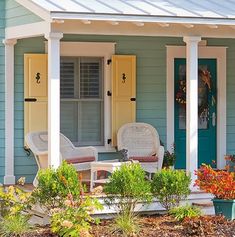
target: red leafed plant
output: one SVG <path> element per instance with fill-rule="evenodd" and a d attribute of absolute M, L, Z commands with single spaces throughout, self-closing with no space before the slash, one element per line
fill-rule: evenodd
<path fill-rule="evenodd" d="M 205 191 L 205 192 L 213 194 L 216 198 L 221 199 L 225 199 L 230 200 L 235 199 L 235 173 L 222 170 L 216 171 L 211 168 L 211 166 L 203 164 L 200 168 L 200 169 L 196 171 L 196 173 L 198 177 L 195 183 L 200 189 Z"/>

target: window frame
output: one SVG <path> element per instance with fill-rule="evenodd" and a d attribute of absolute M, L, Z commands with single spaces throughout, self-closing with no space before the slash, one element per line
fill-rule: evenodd
<path fill-rule="evenodd" d="M 103 94 L 104 88 L 104 61 L 103 57 L 99 57 L 69 56 L 61 56 L 60 61 L 60 63 L 65 62 L 70 62 L 74 63 L 74 69 L 73 82 L 74 88 L 73 95 L 71 95 L 71 97 L 64 96 L 66 97 L 61 97 L 61 92 L 60 95 L 60 101 L 63 102 L 76 102 L 77 108 L 77 141 L 73 141 L 74 146 L 87 146 L 92 145 L 99 146 L 103 146 L 104 142 L 104 92 Z M 80 130 L 80 127 L 79 122 L 81 122 L 78 118 L 80 117 L 81 111 L 82 102 L 101 102 L 101 108 L 100 106 L 101 111 L 100 136 L 100 140 L 95 143 L 89 142 L 84 142 L 80 141 L 80 138 L 82 134 Z M 99 97 L 95 98 L 91 97 L 92 98 L 83 98 L 81 95 L 81 65 L 80 63 L 84 60 L 88 62 L 93 60 L 96 59 L 100 66 L 99 71 L 99 77 L 100 75 L 99 82 Z"/>
<path fill-rule="evenodd" d="M 60 57 L 66 56 L 77 57 L 104 57 L 104 70 L 103 92 L 104 104 L 104 132 L 104 146 L 95 146 L 99 152 L 105 153 L 106 152 L 116 152 L 115 148 L 111 144 L 108 144 L 108 139 L 111 139 L 112 135 L 111 130 L 111 96 L 108 96 L 107 91 L 111 91 L 111 80 L 112 76 L 111 71 L 112 65 L 107 63 L 115 53 L 115 48 L 116 42 L 70 42 L 60 41 Z M 46 41 L 45 46 L 46 53 L 48 49 L 48 44 Z"/>

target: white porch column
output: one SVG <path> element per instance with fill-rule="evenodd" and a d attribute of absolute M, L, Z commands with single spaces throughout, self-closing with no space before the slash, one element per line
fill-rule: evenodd
<path fill-rule="evenodd" d="M 61 33 L 57 33 L 51 32 L 45 36 L 48 40 L 48 164 L 52 167 L 57 169 L 61 162 L 60 159 L 60 139 L 59 135 L 60 131 L 60 40 L 64 35 Z"/>
<path fill-rule="evenodd" d="M 183 39 L 186 44 L 186 102 L 187 100 L 186 109 L 186 168 L 187 172 L 191 174 L 191 180 L 192 178 L 191 186 L 191 190 L 195 189 L 193 186 L 196 178 L 195 171 L 198 167 L 198 42 L 201 41 L 201 37 L 185 37 Z"/>
<path fill-rule="evenodd" d="M 14 45 L 16 44 L 17 40 L 13 39 L 7 39 L 2 41 L 5 45 L 5 169 L 4 184 L 15 184 L 14 167 Z"/>

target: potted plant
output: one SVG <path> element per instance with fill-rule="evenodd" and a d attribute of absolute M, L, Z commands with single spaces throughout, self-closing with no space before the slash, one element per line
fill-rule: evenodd
<path fill-rule="evenodd" d="M 226 170 L 219 170 L 217 171 L 213 170 L 211 166 L 203 164 L 200 168 L 196 173 L 198 177 L 196 181 L 195 180 L 195 185 L 199 186 L 200 189 L 205 191 L 205 192 L 213 194 L 215 196 L 212 200 L 214 205 L 216 215 L 221 214 L 223 214 L 227 219 L 231 219 L 231 220 L 235 219 L 235 172 L 228 172 L 228 166 Z"/>
<path fill-rule="evenodd" d="M 173 152 L 167 151 L 164 153 L 163 166 L 163 167 L 167 168 L 174 169 L 175 162 L 176 158 L 175 150 L 175 146 L 173 144 L 172 151 Z"/>

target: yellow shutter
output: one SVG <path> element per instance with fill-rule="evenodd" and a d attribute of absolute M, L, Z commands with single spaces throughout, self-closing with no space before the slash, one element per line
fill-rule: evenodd
<path fill-rule="evenodd" d="M 112 145 L 115 146 L 117 145 L 116 137 L 118 129 L 124 124 L 132 122 L 135 122 L 136 118 L 136 104 L 135 100 L 136 96 L 136 56 L 132 55 L 113 55 L 112 58 Z"/>
<path fill-rule="evenodd" d="M 47 130 L 47 102 L 48 98 L 47 67 L 47 54 L 24 54 L 24 96 L 25 100 L 24 105 L 24 132 L 25 136 L 28 132 L 34 131 L 38 131 Z"/>

